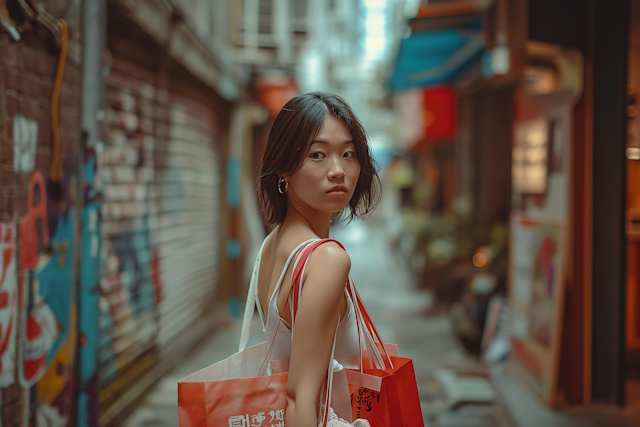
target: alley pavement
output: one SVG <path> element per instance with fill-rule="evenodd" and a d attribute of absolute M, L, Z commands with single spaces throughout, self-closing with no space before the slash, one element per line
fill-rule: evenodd
<path fill-rule="evenodd" d="M 448 367 L 457 371 L 477 372 L 483 369 L 476 360 L 467 355 L 452 334 L 448 319 L 445 314 L 426 316 L 434 301 L 428 292 L 416 290 L 409 268 L 396 249 L 391 246 L 383 227 L 371 223 L 356 221 L 347 226 L 339 224 L 332 228 L 331 237 L 342 242 L 350 255 L 352 262 L 352 277 L 384 340 L 398 344 L 401 356 L 413 359 L 426 427 L 500 427 L 512 425 L 503 408 L 489 399 L 481 405 L 453 405 L 442 389 L 442 384 L 436 380 L 442 376 L 442 367 Z M 178 427 L 177 402 L 177 381 L 189 374 L 227 357 L 237 351 L 240 329 L 240 320 L 236 320 L 206 339 L 186 358 L 158 383 L 147 395 L 140 406 L 128 419 L 123 427 Z M 264 340 L 257 316 L 253 324 L 250 345 Z"/>

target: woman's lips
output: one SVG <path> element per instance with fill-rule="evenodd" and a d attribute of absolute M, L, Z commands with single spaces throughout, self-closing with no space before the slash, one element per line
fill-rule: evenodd
<path fill-rule="evenodd" d="M 327 194 L 333 197 L 339 197 L 343 196 L 347 194 L 347 190 L 346 187 L 340 186 L 336 186 L 327 192 Z"/>

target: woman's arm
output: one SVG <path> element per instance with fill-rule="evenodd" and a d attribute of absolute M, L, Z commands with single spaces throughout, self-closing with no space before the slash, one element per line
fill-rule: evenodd
<path fill-rule="evenodd" d="M 321 388 L 325 379 L 339 317 L 344 299 L 344 292 L 351 263 L 348 254 L 335 243 L 329 242 L 316 248 L 307 264 L 302 292 L 295 321 L 287 389 L 286 427 L 317 427 L 317 419 L 316 408 L 319 401 Z"/>

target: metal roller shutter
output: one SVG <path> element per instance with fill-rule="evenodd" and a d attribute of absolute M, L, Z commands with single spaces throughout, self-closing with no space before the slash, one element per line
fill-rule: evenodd
<path fill-rule="evenodd" d="M 199 107 L 173 102 L 170 108 L 168 140 L 166 148 L 166 166 L 161 183 L 161 224 L 159 244 L 160 278 L 162 285 L 162 299 L 159 305 L 159 320 L 160 328 L 158 342 L 161 346 L 168 344 L 172 338 L 187 328 L 205 309 L 205 303 L 210 301 L 218 278 L 219 266 L 221 205 L 219 156 L 212 146 L 213 129 L 205 105 Z"/>
<path fill-rule="evenodd" d="M 154 83 L 159 80 L 156 72 L 115 55 L 111 72 L 107 79 L 106 102 L 107 137 L 102 155 L 102 173 L 104 197 L 101 209 L 102 254 L 104 261 L 100 290 L 100 411 L 106 411 L 155 364 L 162 349 L 169 345 L 172 339 L 190 327 L 211 303 L 219 275 L 221 199 L 221 171 L 218 138 L 213 125 L 215 112 L 209 106 L 197 104 Z"/>

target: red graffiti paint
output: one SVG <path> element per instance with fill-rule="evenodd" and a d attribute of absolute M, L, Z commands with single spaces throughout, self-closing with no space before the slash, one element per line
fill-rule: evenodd
<path fill-rule="evenodd" d="M 44 372 L 48 346 L 42 330 L 41 319 L 38 319 L 37 311 L 33 309 L 34 298 L 32 292 L 34 277 L 34 269 L 37 267 L 41 252 L 49 247 L 49 240 L 47 220 L 47 201 L 45 180 L 41 172 L 36 170 L 31 176 L 28 198 L 28 211 L 20 220 L 20 245 L 21 259 L 19 283 L 19 304 L 22 314 L 21 318 L 18 368 L 20 384 L 24 387 L 31 387 L 38 381 Z M 35 196 L 39 196 L 37 202 Z"/>
<path fill-rule="evenodd" d="M 20 238 L 21 260 L 21 273 L 28 269 L 35 269 L 39 258 L 39 247 L 46 248 L 49 244 L 48 228 L 47 221 L 46 187 L 44 178 L 40 172 L 36 170 L 31 177 L 28 199 L 28 212 L 20 219 Z M 34 202 L 36 188 L 38 188 L 39 198 L 37 205 Z"/>
<path fill-rule="evenodd" d="M 42 328 L 39 322 L 30 314 L 27 320 L 26 330 L 27 350 L 23 356 L 23 368 L 24 376 L 27 381 L 31 381 L 38 376 L 39 372 L 45 365 L 47 353 L 45 344 L 43 339 Z"/>
<path fill-rule="evenodd" d="M 40 336 L 41 332 L 42 334 L 42 329 L 40 325 L 32 316 L 27 319 L 26 336 L 28 340 L 33 340 Z"/>

